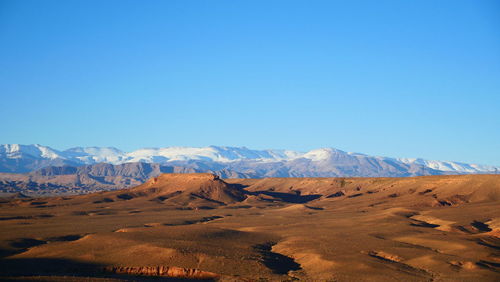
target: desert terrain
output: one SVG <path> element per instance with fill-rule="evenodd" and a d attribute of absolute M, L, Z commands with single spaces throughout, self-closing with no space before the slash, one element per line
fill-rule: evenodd
<path fill-rule="evenodd" d="M 500 281 L 500 175 L 466 175 L 395 178 L 295 178 L 223 179 L 211 174 L 184 174 L 168 173 L 157 176 L 134 188 L 76 196 L 65 196 L 45 198 L 4 198 L 0 204 L 0 280 L 11 281 L 129 281 L 156 280 L 285 281 Z"/>

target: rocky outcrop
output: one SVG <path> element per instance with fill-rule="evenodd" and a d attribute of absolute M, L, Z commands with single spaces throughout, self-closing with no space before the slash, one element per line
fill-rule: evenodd
<path fill-rule="evenodd" d="M 244 200 L 246 197 L 244 193 L 234 185 L 228 184 L 216 175 L 208 173 L 195 173 L 191 174 L 167 173 L 151 179 L 145 183 L 130 190 L 130 194 L 141 195 L 153 198 L 166 203 L 174 203 L 187 205 L 196 202 L 206 202 L 212 204 L 220 205 L 238 202 Z"/>
<path fill-rule="evenodd" d="M 108 272 L 116 274 L 121 274 L 139 276 L 157 276 L 177 278 L 194 279 L 208 279 L 206 280 L 214 279 L 220 277 L 220 275 L 212 272 L 204 271 L 196 269 L 175 267 L 163 266 L 140 266 L 136 267 L 118 266 L 105 267 L 105 272 Z"/>

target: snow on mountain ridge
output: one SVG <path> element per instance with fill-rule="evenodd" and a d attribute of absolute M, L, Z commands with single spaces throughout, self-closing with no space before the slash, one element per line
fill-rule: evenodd
<path fill-rule="evenodd" d="M 72 158 L 77 159 L 87 164 L 105 162 L 116 164 L 123 161 L 125 153 L 118 149 L 113 147 L 75 147 L 64 151 L 63 153 L 65 157 L 70 159 Z"/>
<path fill-rule="evenodd" d="M 207 161 L 226 162 L 245 160 L 275 160 L 287 159 L 287 155 L 277 150 L 253 150 L 243 147 L 230 147 L 211 146 L 207 147 L 174 147 L 156 148 L 140 149 L 126 154 L 126 162 L 143 161 L 150 161 L 154 157 L 163 157 L 167 161 L 205 160 Z"/>
<path fill-rule="evenodd" d="M 322 148 L 318 149 L 312 150 L 306 153 L 299 157 L 309 159 L 313 161 L 324 161 L 330 159 L 333 155 L 338 154 L 342 155 L 343 154 L 347 155 L 347 153 L 343 151 L 337 149 L 329 148 Z"/>
<path fill-rule="evenodd" d="M 423 165 L 429 167 L 433 169 L 444 171 L 459 171 L 471 173 L 478 172 L 488 171 L 492 172 L 500 170 L 498 167 L 485 165 L 469 164 L 459 162 L 443 161 L 426 160 L 419 158 L 398 158 L 397 160 L 404 163 L 409 164 L 416 164 Z"/>
<path fill-rule="evenodd" d="M 304 159 L 325 165 L 334 165 L 340 162 L 358 162 L 362 160 L 376 160 L 407 165 L 417 165 L 444 172 L 481 173 L 495 173 L 499 171 L 500 167 L 444 161 L 437 161 L 414 158 L 400 158 L 378 157 L 344 151 L 332 148 L 324 148 L 316 149 L 306 152 L 302 152 L 287 150 L 254 150 L 243 147 L 212 146 L 206 147 L 182 147 L 142 148 L 128 153 L 112 147 L 78 147 L 61 151 L 55 150 L 47 146 L 37 145 L 4 144 L 0 146 L 0 158 L 13 159 L 18 159 L 28 155 L 35 159 L 48 160 L 55 160 L 59 159 L 82 164 L 93 164 L 102 162 L 114 164 L 120 164 L 133 162 L 164 163 L 176 161 L 199 161 L 225 164 L 236 163 L 242 161 L 250 161 L 254 163 L 271 163 L 284 162 Z"/>
<path fill-rule="evenodd" d="M 60 152 L 51 148 L 47 146 L 43 146 L 38 144 L 29 145 L 13 144 L 4 144 L 0 146 L 0 154 L 4 153 L 8 156 L 12 156 L 12 158 L 20 158 L 22 154 L 26 154 L 35 157 L 39 158 L 52 159 L 63 158 Z"/>

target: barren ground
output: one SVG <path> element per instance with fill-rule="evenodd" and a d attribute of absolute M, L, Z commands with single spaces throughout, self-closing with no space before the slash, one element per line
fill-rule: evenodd
<path fill-rule="evenodd" d="M 500 175 L 435 176 L 404 178 L 301 178 L 237 179 L 220 180 L 204 174 L 161 176 L 133 189 L 69 197 L 4 200 L 0 205 L 0 279 L 48 281 L 127 281 L 187 278 L 194 279 L 212 279 L 224 281 L 286 280 L 326 281 L 500 281 Z"/>

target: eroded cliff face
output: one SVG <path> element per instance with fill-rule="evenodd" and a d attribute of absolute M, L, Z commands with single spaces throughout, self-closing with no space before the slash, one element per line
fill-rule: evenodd
<path fill-rule="evenodd" d="M 139 276 L 153 276 L 170 277 L 177 278 L 200 279 L 212 279 L 219 278 L 220 275 L 212 272 L 204 271 L 196 269 L 176 267 L 162 266 L 111 266 L 104 268 L 105 272 L 117 274 L 121 274 Z"/>

